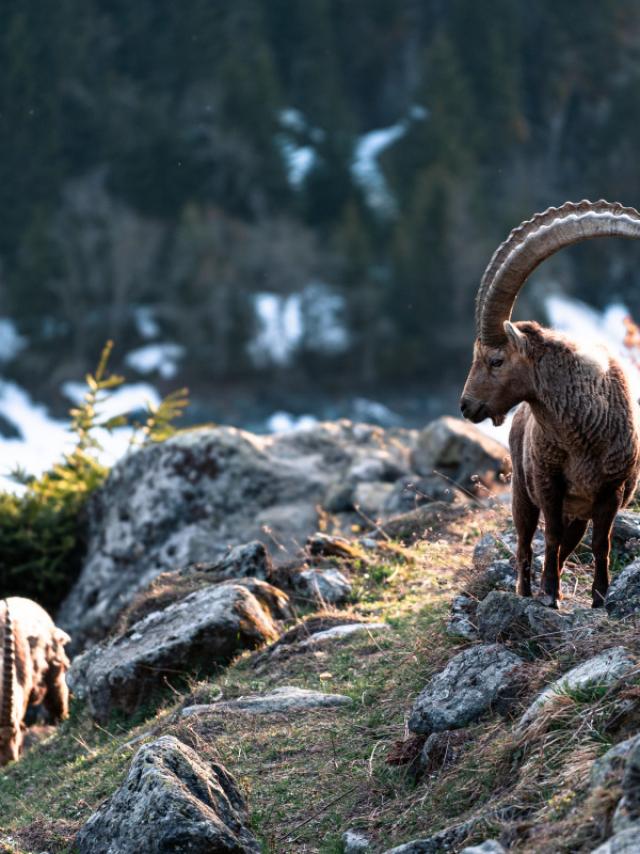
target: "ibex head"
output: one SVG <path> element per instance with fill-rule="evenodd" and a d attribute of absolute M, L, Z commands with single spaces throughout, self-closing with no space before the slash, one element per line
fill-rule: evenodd
<path fill-rule="evenodd" d="M 530 400 L 535 393 L 533 357 L 527 332 L 536 328 L 534 324 L 510 323 L 511 314 L 520 289 L 532 271 L 544 260 L 562 248 L 588 239 L 610 236 L 640 239 L 640 214 L 637 210 L 601 200 L 594 203 L 585 200 L 578 203 L 566 203 L 559 208 L 553 207 L 516 227 L 495 252 L 482 278 L 476 301 L 476 321 L 477 335 L 472 366 L 464 388 L 460 404 L 463 415 L 475 423 L 490 417 L 495 424 L 501 424 L 510 408 L 524 400 Z"/>

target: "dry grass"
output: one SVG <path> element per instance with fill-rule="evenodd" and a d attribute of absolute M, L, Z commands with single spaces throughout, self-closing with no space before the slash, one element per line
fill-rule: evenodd
<path fill-rule="evenodd" d="M 589 852 L 609 830 L 616 787 L 591 792 L 588 785 L 591 763 L 612 743 L 637 730 L 640 687 L 632 676 L 606 691 L 558 695 L 523 735 L 512 724 L 540 688 L 573 665 L 608 647 L 621 644 L 640 654 L 640 639 L 635 625 L 605 621 L 591 635 L 580 631 L 528 666 L 526 692 L 509 717 L 490 717 L 468 728 L 448 758 L 416 781 L 409 765 L 391 766 L 386 757 L 407 734 L 406 720 L 414 698 L 426 681 L 466 644 L 443 633 L 450 598 L 472 581 L 471 554 L 480 534 L 504 528 L 508 512 L 501 506 L 452 513 L 411 546 L 383 539 L 379 549 L 335 563 L 351 575 L 359 600 L 348 611 L 349 619 L 386 619 L 392 630 L 378 635 L 362 635 L 297 654 L 254 653 L 242 657 L 220 675 L 191 686 L 187 694 L 167 696 L 164 708 L 133 721 L 114 720 L 107 730 L 99 729 L 80 708 L 55 736 L 47 738 L 0 778 L 0 839 L 14 838 L 20 851 L 48 850 L 55 854 L 66 851 L 75 830 L 120 782 L 139 743 L 172 731 L 203 754 L 223 762 L 241 783 L 250 805 L 252 826 L 268 853 L 338 854 L 341 835 L 348 827 L 360 828 L 373 840 L 376 852 L 478 815 L 486 818 L 468 834 L 471 841 L 498 834 L 518 852 Z M 211 714 L 181 719 L 180 705 L 244 695 L 288 684 L 350 695 L 352 706 L 290 715 Z M 589 566 L 576 560 L 566 576 L 571 585 L 567 607 L 582 602 L 591 580 Z M 345 612 L 326 611 L 296 625 L 285 640 L 292 642 L 314 628 L 344 622 Z M 152 600 L 168 595 L 160 581 Z"/>

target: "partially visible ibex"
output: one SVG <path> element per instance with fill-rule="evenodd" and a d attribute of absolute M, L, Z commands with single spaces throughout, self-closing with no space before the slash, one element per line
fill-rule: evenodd
<path fill-rule="evenodd" d="M 541 584 L 543 600 L 553 607 L 559 606 L 561 566 L 582 539 L 589 520 L 593 521 L 592 547 L 596 562 L 591 601 L 594 607 L 603 605 L 609 582 L 608 572 L 611 530 L 617 511 L 631 500 L 639 475 L 640 441 L 636 407 L 620 364 L 604 350 L 588 352 L 566 338 L 531 322 L 510 323 L 510 317 L 518 292 L 531 272 L 545 259 L 563 247 L 588 239 L 607 236 L 640 238 L 640 212 L 617 204 L 584 201 L 550 209 L 517 227 L 494 254 L 482 278 L 476 304 L 477 334 L 473 362 L 461 399 L 462 415 L 476 423 L 488 417 L 499 425 L 511 408 L 518 404 L 509 439 L 512 458 L 513 515 L 517 533 L 517 590 L 521 595 L 531 596 L 532 541 L 541 511 L 545 521 L 545 556 Z"/>
<path fill-rule="evenodd" d="M 3 601 L 0 607 L 0 632 L 2 655 L 2 674 L 0 702 L 0 766 L 19 758 L 22 749 L 24 720 L 28 706 L 43 703 L 54 723 L 68 716 L 68 691 L 64 675 L 70 664 L 63 648 L 70 639 L 66 633 L 55 626 L 48 614 L 34 602 L 21 598 L 10 598 Z"/>

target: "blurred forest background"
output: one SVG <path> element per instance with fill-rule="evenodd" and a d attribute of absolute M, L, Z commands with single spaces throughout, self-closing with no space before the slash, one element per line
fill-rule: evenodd
<path fill-rule="evenodd" d="M 473 340 L 473 301 L 479 279 L 491 253 L 512 227 L 550 204 L 599 196 L 636 206 L 640 200 L 640 5 L 632 0 L 486 0 L 168 0 L 62 0 L 44 5 L 34 0 L 4 0 L 0 52 L 0 316 L 12 319 L 22 351 L 2 366 L 2 373 L 60 412 L 65 408 L 59 388 L 93 366 L 106 338 L 115 339 L 114 366 L 153 380 L 160 389 L 189 384 L 197 416 L 224 417 L 213 405 L 227 400 L 231 419 L 251 420 L 230 402 L 238 395 L 270 409 L 283 405 L 309 412 L 311 396 L 355 393 L 379 400 L 407 389 L 459 391 Z M 611 243 L 576 247 L 546 265 L 525 297 L 528 314 L 541 317 L 544 294 L 556 288 L 602 307 L 619 297 L 639 315 L 638 248 Z"/>

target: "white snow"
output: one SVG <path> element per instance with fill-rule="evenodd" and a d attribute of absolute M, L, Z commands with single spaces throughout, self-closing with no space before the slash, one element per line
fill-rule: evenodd
<path fill-rule="evenodd" d="M 300 187 L 304 181 L 307 175 L 313 167 L 316 161 L 316 152 L 310 145 L 299 146 L 284 138 L 279 138 L 280 146 L 286 163 L 289 182 L 296 189 Z"/>
<path fill-rule="evenodd" d="M 318 419 L 314 416 L 310 415 L 305 415 L 297 416 L 282 410 L 274 413 L 268 418 L 266 423 L 267 429 L 270 433 L 282 433 L 294 430 L 308 429 L 318 423 Z"/>
<path fill-rule="evenodd" d="M 8 362 L 15 358 L 25 347 L 27 343 L 26 339 L 19 334 L 13 321 L 7 317 L 0 317 L 0 362 Z"/>
<path fill-rule="evenodd" d="M 354 178 L 364 191 L 367 201 L 371 207 L 385 214 L 393 214 L 395 210 L 395 201 L 388 188 L 378 163 L 378 157 L 387 148 L 403 136 L 409 129 L 413 122 L 427 120 L 429 111 L 424 107 L 419 105 L 414 105 L 410 108 L 408 117 L 390 126 L 371 131 L 360 137 L 356 145 L 352 166 L 352 173 Z"/>
<path fill-rule="evenodd" d="M 144 339 L 148 340 L 157 337 L 160 333 L 160 328 L 155 317 L 153 308 L 149 306 L 137 306 L 134 310 L 134 320 L 138 334 Z"/>
<path fill-rule="evenodd" d="M 349 337 L 344 318 L 344 298 L 327 284 L 319 281 L 311 281 L 301 291 L 286 295 L 269 292 L 257 293 L 254 298 L 254 308 L 258 328 L 255 336 L 248 346 L 249 355 L 257 366 L 266 366 L 270 364 L 285 365 L 290 362 L 298 347 L 302 345 L 315 352 L 334 353 L 343 351 L 348 345 Z"/>
<path fill-rule="evenodd" d="M 73 449 L 75 440 L 69 429 L 69 422 L 52 418 L 43 405 L 34 403 L 28 393 L 12 382 L 0 381 L 0 413 L 19 430 L 21 438 L 5 438 L 0 435 L 0 489 L 17 492 L 21 489 L 6 476 L 17 467 L 23 468 L 28 474 L 39 475 Z M 157 406 L 161 398 L 151 385 L 140 383 L 120 387 L 99 407 L 100 417 L 105 418 L 142 408 L 147 401 Z M 96 438 L 104 449 L 99 458 L 106 465 L 111 465 L 127 451 L 132 434 L 132 428 L 118 428 L 111 434 L 103 430 L 96 431 Z M 63 392 L 74 403 L 80 402 L 86 392 L 84 384 L 77 382 L 64 383 Z"/>
<path fill-rule="evenodd" d="M 309 172 L 313 167 L 317 159 L 316 152 L 310 142 L 320 142 L 324 137 L 324 133 L 321 129 L 310 127 L 302 112 L 293 108 L 287 108 L 280 111 L 279 116 L 280 123 L 283 130 L 276 138 L 285 162 L 290 185 L 295 189 L 299 189 Z"/>
<path fill-rule="evenodd" d="M 164 379 L 174 378 L 178 370 L 178 363 L 185 353 L 184 347 L 174 343 L 166 342 L 150 344 L 130 352 L 125 358 L 125 363 L 141 374 L 157 373 Z"/>

